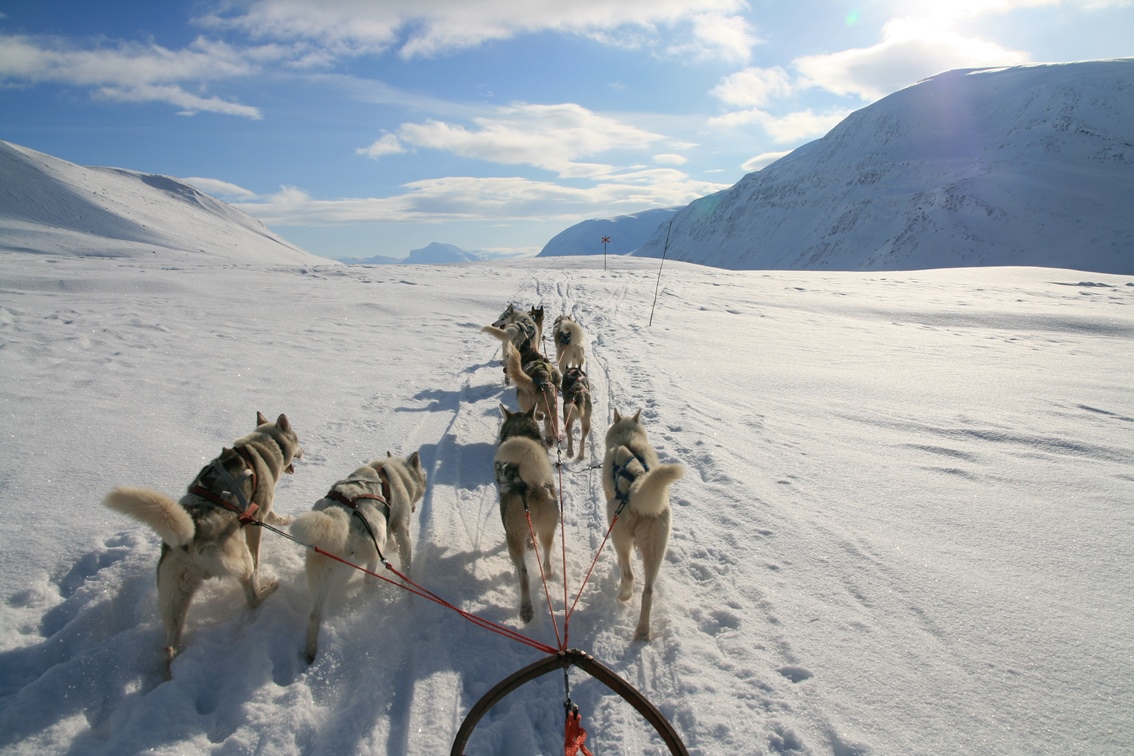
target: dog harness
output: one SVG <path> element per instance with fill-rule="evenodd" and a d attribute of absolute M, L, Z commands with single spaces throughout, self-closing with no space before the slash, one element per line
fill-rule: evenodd
<path fill-rule="evenodd" d="M 649 467 L 645 460 L 627 447 L 622 447 L 628 450 L 633 457 L 622 464 L 616 464 L 612 466 L 612 475 L 615 492 L 615 499 L 620 502 L 616 511 L 616 515 L 621 513 L 629 501 L 630 493 L 629 489 L 633 482 L 643 475 L 649 472 Z M 643 469 L 642 473 L 637 474 L 630 472 L 629 467 L 632 461 L 638 461 Z M 629 481 L 624 492 L 618 485 L 621 479 Z"/>
<path fill-rule="evenodd" d="M 237 515 L 243 526 L 254 521 L 254 515 L 260 506 L 256 503 L 250 502 L 243 492 L 242 482 L 233 478 L 218 457 L 206 469 L 214 472 L 221 485 L 221 490 L 219 494 L 198 482 L 189 489 L 189 493 L 195 495 L 216 506 Z M 253 496 L 257 488 L 257 477 L 255 467 L 255 462 L 245 446 L 233 447 L 247 471 L 245 478 L 251 477 L 251 489 Z M 235 505 L 223 497 L 225 493 L 237 499 L 239 506 Z"/>
<path fill-rule="evenodd" d="M 530 361 L 522 367 L 524 373 L 530 377 L 537 387 L 541 391 L 551 384 L 551 369 L 549 363 L 542 359 L 538 359 Z"/>
<path fill-rule="evenodd" d="M 378 473 L 381 485 L 382 494 L 359 494 L 349 498 L 339 490 L 333 488 L 323 497 L 343 505 L 355 515 L 360 521 L 373 542 L 380 561 L 385 565 L 389 566 L 370 524 L 358 507 L 357 502 L 364 500 L 372 500 L 378 502 L 381 506 L 380 511 L 388 523 L 390 515 L 390 484 L 388 475 L 384 468 L 378 468 Z M 348 478 L 339 484 L 360 483 L 373 483 L 373 481 L 365 478 Z"/>
<path fill-rule="evenodd" d="M 579 397 L 590 393 L 589 381 L 586 375 L 582 369 L 578 367 L 571 367 L 565 372 L 563 382 L 565 396 L 570 396 L 572 401 Z"/>

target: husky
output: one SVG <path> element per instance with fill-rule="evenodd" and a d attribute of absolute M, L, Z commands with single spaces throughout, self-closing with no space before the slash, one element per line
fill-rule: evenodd
<path fill-rule="evenodd" d="M 532 346 L 536 351 L 543 352 L 543 344 L 544 322 L 545 309 L 542 305 L 538 307 L 532 306 L 529 312 L 529 316 L 536 327 L 536 333 L 532 341 Z"/>
<path fill-rule="evenodd" d="M 481 331 L 493 335 L 504 343 L 506 352 L 509 345 L 519 348 L 525 345 L 538 350 L 538 344 L 535 340 L 537 335 L 537 327 L 535 322 L 529 314 L 517 309 L 510 303 L 498 319 L 490 326 L 482 326 Z"/>
<path fill-rule="evenodd" d="M 582 327 L 569 315 L 564 314 L 557 317 L 554 322 L 553 335 L 556 352 L 556 361 L 560 372 L 565 373 L 567 368 L 572 366 L 582 368 L 585 364 L 585 348 L 586 340 Z"/>
<path fill-rule="evenodd" d="M 278 588 L 278 581 L 259 582 L 258 563 L 261 528 L 243 526 L 261 522 L 282 527 L 292 521 L 271 511 L 277 482 L 283 473 L 294 473 L 293 462 L 304 454 L 288 418 L 282 414 L 272 424 L 258 411 L 256 430 L 235 442 L 199 472 L 179 502 L 153 489 L 116 487 L 103 499 L 104 506 L 132 517 L 153 528 L 163 540 L 157 571 L 158 606 L 165 630 L 164 659 L 166 680 L 171 678 L 171 664 L 178 651 L 190 601 L 202 583 L 208 578 L 230 576 L 240 580 L 248 606 L 253 609 Z"/>
<path fill-rule="evenodd" d="M 504 420 L 501 427 L 498 447 L 494 459 L 495 478 L 499 488 L 500 509 L 509 554 L 518 574 L 520 591 L 520 617 L 524 623 L 530 622 L 534 614 L 530 592 L 528 572 L 525 562 L 525 549 L 531 539 L 525 510 L 530 514 L 532 527 L 542 549 L 544 574 L 550 578 L 552 573 L 550 556 L 559 517 L 558 499 L 549 458 L 541 442 L 539 428 L 531 410 L 514 414 L 500 404 Z"/>
<path fill-rule="evenodd" d="M 563 405 L 563 430 L 568 442 L 567 457 L 574 456 L 572 427 L 576 418 L 580 420 L 580 442 L 577 460 L 583 460 L 586 441 L 590 432 L 592 408 L 589 380 L 582 367 L 570 367 L 562 374 L 561 393 Z"/>
<path fill-rule="evenodd" d="M 298 515 L 291 526 L 291 534 L 301 541 L 356 564 L 363 563 L 370 572 L 376 571 L 380 560 L 385 558 L 381 551 L 392 537 L 397 545 L 402 572 L 409 575 L 412 556 L 412 543 L 409 529 L 410 517 L 424 494 L 427 482 L 418 451 L 406 458 L 394 457 L 387 452 L 387 458 L 370 461 L 333 485 L 328 493 L 313 505 L 312 511 Z M 318 637 L 325 603 L 329 595 L 349 579 L 351 567 L 309 548 L 306 559 L 306 569 L 311 601 L 305 651 L 307 663 L 313 663 L 318 651 Z"/>
<path fill-rule="evenodd" d="M 553 365 L 537 352 L 527 349 L 509 348 L 505 370 L 515 384 L 517 393 L 517 402 L 522 413 L 533 410 L 533 419 L 544 421 L 544 441 L 549 445 L 555 444 L 558 439 L 557 434 L 553 426 L 557 409 L 557 392 L 562 379 Z"/>
<path fill-rule="evenodd" d="M 684 475 L 684 467 L 679 464 L 660 464 L 656 452 L 649 443 L 640 419 L 641 409 L 631 417 L 623 417 L 615 409 L 613 422 L 606 435 L 602 477 L 607 503 L 608 523 L 612 525 L 611 540 L 617 554 L 620 574 L 619 601 L 629 601 L 633 595 L 634 580 L 631 564 L 631 549 L 636 546 L 643 560 L 644 585 L 640 614 L 634 635 L 635 640 L 650 640 L 650 617 L 654 584 L 666 552 L 671 526 L 671 512 L 668 493 L 669 486 Z"/>

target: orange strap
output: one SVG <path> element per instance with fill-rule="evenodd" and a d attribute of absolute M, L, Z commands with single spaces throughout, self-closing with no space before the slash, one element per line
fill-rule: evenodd
<path fill-rule="evenodd" d="M 581 717 L 577 709 L 568 713 L 565 728 L 565 756 L 577 756 L 580 749 L 585 756 L 593 756 L 589 750 L 584 745 L 587 735 L 586 731 L 581 727 Z"/>

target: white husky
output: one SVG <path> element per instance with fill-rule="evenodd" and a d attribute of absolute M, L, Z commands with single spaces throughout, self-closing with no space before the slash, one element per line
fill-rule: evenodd
<path fill-rule="evenodd" d="M 606 451 L 603 463 L 603 486 L 607 501 L 608 524 L 612 522 L 611 540 L 617 553 L 620 575 L 619 599 L 626 602 L 633 596 L 634 580 L 631 564 L 631 549 L 636 546 L 642 556 L 644 583 L 640 616 L 634 634 L 634 640 L 648 640 L 650 636 L 650 617 L 654 584 L 666 552 L 671 526 L 671 511 L 668 492 L 670 485 L 684 475 L 684 467 L 679 464 L 660 464 L 656 452 L 650 445 L 640 421 L 641 410 L 632 417 L 623 417 L 615 409 L 613 422 L 606 435 Z"/>
<path fill-rule="evenodd" d="M 583 368 L 585 364 L 585 354 L 586 338 L 580 325 L 569 315 L 564 314 L 557 317 L 554 322 L 553 335 L 555 344 L 557 365 L 561 374 L 566 372 L 567 367 L 576 367 Z"/>
<path fill-rule="evenodd" d="M 292 460 L 301 458 L 303 451 L 286 416 L 281 414 L 273 424 L 258 412 L 256 431 L 235 441 L 232 449 L 225 447 L 217 458 L 201 470 L 179 502 L 161 493 L 144 488 L 116 487 L 104 499 L 102 504 L 151 526 L 163 540 L 157 572 L 158 605 L 165 629 L 164 659 L 166 680 L 171 676 L 171 664 L 178 650 L 188 608 L 196 591 L 207 578 L 233 576 L 241 582 L 249 607 L 255 607 L 279 586 L 276 580 L 261 584 L 258 579 L 258 561 L 261 529 L 249 523 L 254 520 L 274 525 L 287 525 L 292 519 L 271 513 L 276 484 L 283 472 L 293 472 Z"/>
<path fill-rule="evenodd" d="M 417 451 L 407 458 L 389 457 L 369 462 L 355 470 L 348 478 L 336 482 L 326 496 L 314 504 L 312 511 L 298 515 L 291 527 L 292 534 L 301 541 L 356 564 L 362 563 L 373 573 L 379 565 L 379 550 L 386 547 L 392 535 L 397 545 L 402 572 L 408 576 L 412 558 L 412 543 L 409 529 L 410 517 L 426 489 L 426 476 Z M 324 606 L 329 594 L 349 578 L 352 568 L 312 549 L 307 552 L 306 565 L 311 601 L 305 651 L 308 664 L 313 662 L 318 652 L 318 638 Z"/>
<path fill-rule="evenodd" d="M 525 562 L 525 550 L 531 539 L 525 507 L 530 514 L 532 526 L 543 552 L 544 574 L 550 578 L 552 571 L 550 556 L 559 517 L 559 505 L 550 461 L 541 440 L 539 427 L 533 416 L 533 410 L 514 414 L 500 404 L 504 420 L 500 432 L 500 442 L 494 458 L 495 477 L 499 488 L 500 510 L 509 553 L 518 574 L 521 600 L 520 617 L 527 624 L 534 614 L 530 593 L 528 572 Z"/>

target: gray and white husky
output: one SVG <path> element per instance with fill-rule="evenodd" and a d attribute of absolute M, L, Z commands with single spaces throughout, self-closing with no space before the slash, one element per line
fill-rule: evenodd
<path fill-rule="evenodd" d="M 402 572 L 408 576 L 412 558 L 412 543 L 409 527 L 411 516 L 425 492 L 427 482 L 418 451 L 406 458 L 392 457 L 370 461 L 333 485 L 327 495 L 314 504 L 312 511 L 299 514 L 291 525 L 291 532 L 297 539 L 375 572 L 379 563 L 379 549 L 385 549 L 392 536 L 397 545 Z M 308 663 L 314 662 L 318 649 L 318 637 L 325 603 L 329 595 L 350 577 L 351 567 L 313 550 L 307 550 L 306 569 L 311 599 L 305 651 Z"/>
<path fill-rule="evenodd" d="M 580 442 L 577 460 L 583 460 L 585 453 L 585 445 L 590 433 L 593 404 L 588 377 L 582 367 L 570 367 L 562 374 L 561 393 L 563 405 L 563 433 L 567 436 L 568 446 L 567 453 L 568 457 L 574 456 L 573 424 L 577 418 L 580 422 Z"/>
<path fill-rule="evenodd" d="M 505 343 L 505 352 L 509 346 L 520 348 L 526 345 L 538 352 L 539 344 L 537 340 L 538 329 L 535 321 L 530 314 L 518 309 L 510 303 L 498 319 L 490 326 L 482 326 L 481 331 L 492 335 Z"/>
<path fill-rule="evenodd" d="M 283 473 L 294 473 L 292 462 L 304 453 L 286 415 L 281 414 L 273 424 L 258 412 L 256 430 L 237 441 L 201 470 L 178 502 L 162 493 L 144 488 L 116 487 L 102 500 L 105 506 L 132 517 L 153 528 L 163 540 L 157 571 L 158 606 L 165 630 L 164 656 L 166 680 L 171 676 L 171 664 L 178 651 L 189 605 L 200 585 L 208 578 L 230 576 L 240 580 L 249 608 L 253 608 L 278 588 L 277 580 L 259 583 L 258 564 L 261 528 L 250 524 L 251 519 L 273 525 L 287 525 L 292 519 L 271 512 L 276 484 Z"/>
<path fill-rule="evenodd" d="M 557 317 L 554 322 L 553 336 L 555 344 L 557 365 L 560 373 L 565 373 L 568 367 L 576 367 L 583 368 L 585 364 L 585 354 L 586 338 L 582 328 L 570 315 L 565 314 Z"/>
<path fill-rule="evenodd" d="M 607 503 L 608 524 L 613 522 L 611 540 L 617 554 L 620 574 L 619 600 L 628 601 L 633 595 L 634 578 L 631 566 L 631 550 L 635 546 L 642 555 L 644 583 L 640 615 L 634 634 L 634 640 L 648 640 L 650 636 L 650 617 L 654 585 L 667 548 L 671 525 L 671 511 L 668 492 L 670 485 L 684 475 L 684 467 L 679 464 L 661 464 L 640 421 L 641 409 L 633 417 L 623 417 L 615 409 L 614 420 L 606 435 L 602 477 Z"/>
<path fill-rule="evenodd" d="M 539 427 L 533 416 L 533 409 L 515 414 L 500 404 L 504 420 L 501 427 L 498 446 L 494 459 L 495 478 L 499 489 L 500 510 L 509 554 L 518 573 L 520 593 L 520 616 L 524 623 L 530 622 L 534 614 L 530 591 L 528 571 L 525 562 L 525 551 L 531 539 L 525 507 L 530 514 L 532 527 L 543 552 L 544 574 L 550 578 L 552 574 L 550 556 L 559 517 L 559 505 L 551 464 L 541 440 Z"/>

